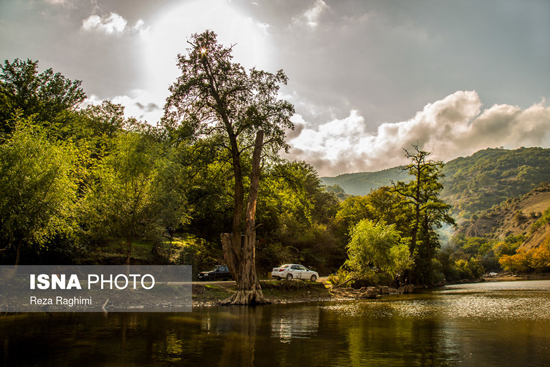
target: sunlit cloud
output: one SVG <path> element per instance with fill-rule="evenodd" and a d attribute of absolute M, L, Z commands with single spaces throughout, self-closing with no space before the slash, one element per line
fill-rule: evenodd
<path fill-rule="evenodd" d="M 134 26 L 127 27 L 128 21 L 117 13 L 112 13 L 108 16 L 101 17 L 97 15 L 92 15 L 83 21 L 81 29 L 86 32 L 94 32 L 103 33 L 109 35 L 114 35 L 112 34 L 120 35 L 124 33 L 129 33 L 145 31 L 146 30 L 144 21 L 140 19 L 136 22 Z"/>
<path fill-rule="evenodd" d="M 147 91 L 137 89 L 132 91 L 127 95 L 122 95 L 109 99 L 112 103 L 124 105 L 124 115 L 128 118 L 132 117 L 142 121 L 147 122 L 152 125 L 156 125 L 160 120 L 163 114 L 163 110 L 164 100 L 154 95 Z M 84 108 L 90 105 L 99 105 L 105 99 L 102 99 L 96 95 L 93 94 L 85 100 L 80 107 Z"/>
<path fill-rule="evenodd" d="M 316 0 L 313 6 L 304 12 L 301 16 L 293 18 L 293 24 L 298 25 L 303 25 L 313 29 L 317 28 L 320 18 L 323 13 L 329 9 L 328 5 L 322 0 Z"/>
<path fill-rule="evenodd" d="M 356 111 L 352 110 L 347 118 L 336 119 L 316 127 L 311 126 L 298 115 L 295 120 L 300 132 L 289 138 L 291 147 L 290 158 L 305 160 L 315 166 L 321 175 L 330 176 L 350 172 L 375 171 L 406 163 L 402 148 L 410 148 L 412 144 L 418 144 L 421 149 L 432 152 L 431 158 L 446 161 L 460 156 L 469 155 L 481 149 L 502 146 L 513 150 L 522 146 L 537 146 L 550 147 L 550 107 L 546 107 L 544 101 L 523 110 L 516 106 L 504 105 L 495 105 L 482 111 L 482 103 L 476 91 L 459 91 L 443 99 L 427 105 L 410 120 L 393 123 L 384 123 L 379 126 L 375 135 L 368 131 L 363 117 Z"/>
<path fill-rule="evenodd" d="M 43 0 L 44 2 L 55 5 L 64 5 L 69 3 L 71 1 L 67 0 Z"/>

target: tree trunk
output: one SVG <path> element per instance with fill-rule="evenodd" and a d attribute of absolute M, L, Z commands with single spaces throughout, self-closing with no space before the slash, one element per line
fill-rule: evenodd
<path fill-rule="evenodd" d="M 17 247 L 15 264 L 14 267 L 12 274 L 10 277 L 15 277 L 16 273 L 17 275 L 18 267 L 20 262 L 21 248 L 22 247 L 23 239 L 20 239 Z"/>
<path fill-rule="evenodd" d="M 126 265 L 130 265 L 131 253 L 131 249 L 132 241 L 131 239 L 127 239 L 126 244 L 126 256 L 127 254 L 126 261 Z"/>
<path fill-rule="evenodd" d="M 19 265 L 20 261 L 21 250 L 23 239 L 20 239 L 19 243 L 18 244 L 16 253 L 15 270 L 18 265 Z M 16 270 L 15 271 L 16 273 Z"/>
<path fill-rule="evenodd" d="M 246 213 L 246 224 L 244 236 L 244 240 L 241 244 L 240 232 L 238 240 L 235 240 L 235 227 L 232 234 L 222 234 L 221 239 L 227 264 L 231 272 L 235 276 L 237 287 L 236 292 L 229 298 L 221 303 L 223 304 L 244 305 L 266 303 L 256 272 L 255 263 L 255 253 L 256 231 L 255 219 L 257 202 L 259 191 L 259 186 L 261 153 L 263 142 L 263 132 L 259 131 L 256 135 L 255 147 L 254 147 L 250 188 Z"/>

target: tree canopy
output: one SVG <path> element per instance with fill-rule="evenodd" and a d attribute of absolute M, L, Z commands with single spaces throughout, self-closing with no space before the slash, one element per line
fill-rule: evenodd
<path fill-rule="evenodd" d="M 3 133 L 11 133 L 14 128 L 13 119 L 18 112 L 24 117 L 33 116 L 33 120 L 37 123 L 43 123 L 53 124 L 59 113 L 68 110 L 74 110 L 86 97 L 79 80 L 71 81 L 59 73 L 54 73 L 51 68 L 38 74 L 38 61 L 22 61 L 16 58 L 11 64 L 7 59 L 2 67 L 0 65 L 0 128 Z"/>
<path fill-rule="evenodd" d="M 170 88 L 170 95 L 165 106 L 164 126 L 171 131 L 183 130 L 199 138 L 204 135 L 214 138 L 228 151 L 232 166 L 234 187 L 233 194 L 234 200 L 231 234 L 221 238 L 224 246 L 225 259 L 237 282 L 237 291 L 229 302 L 234 303 L 260 303 L 264 301 L 259 282 L 256 274 L 255 261 L 256 227 L 255 221 L 258 196 L 262 154 L 266 153 L 276 153 L 282 148 L 287 148 L 284 138 L 286 129 L 294 128 L 290 118 L 294 111 L 292 104 L 278 99 L 279 84 L 286 84 L 287 76 L 281 71 L 274 74 L 252 68 L 248 73 L 240 64 L 232 61 L 232 47 L 225 47 L 217 42 L 216 34 L 210 30 L 192 36 L 189 42 L 190 46 L 186 55 L 178 55 L 178 65 L 182 74 Z M 250 173 L 244 172 L 243 157 L 251 157 Z M 249 176 L 249 191 L 247 203 L 245 208 L 245 176 Z M 240 238 L 244 231 L 244 239 Z"/>

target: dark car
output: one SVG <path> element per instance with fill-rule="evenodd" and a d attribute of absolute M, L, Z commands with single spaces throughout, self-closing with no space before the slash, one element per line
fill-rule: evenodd
<path fill-rule="evenodd" d="M 230 280 L 233 278 L 232 277 L 227 266 L 225 265 L 217 265 L 213 270 L 202 272 L 197 275 L 198 279 L 202 281 L 209 280 Z"/>

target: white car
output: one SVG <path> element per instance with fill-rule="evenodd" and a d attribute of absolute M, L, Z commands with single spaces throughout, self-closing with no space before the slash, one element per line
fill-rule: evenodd
<path fill-rule="evenodd" d="M 273 269 L 271 274 L 273 279 L 283 279 L 290 280 L 294 279 L 309 280 L 315 282 L 319 278 L 319 274 L 312 270 L 308 269 L 302 265 L 296 264 L 286 264 L 279 267 Z"/>

